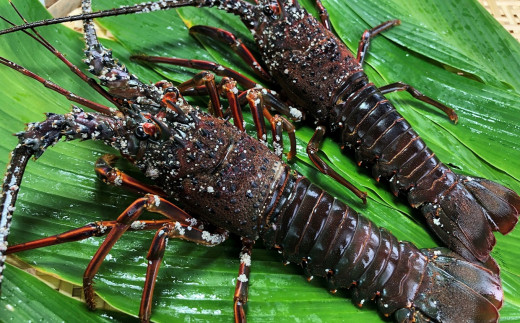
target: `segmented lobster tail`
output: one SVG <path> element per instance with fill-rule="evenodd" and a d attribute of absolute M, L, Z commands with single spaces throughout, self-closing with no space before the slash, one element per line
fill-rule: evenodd
<path fill-rule="evenodd" d="M 4 253 L 7 249 L 7 240 L 9 232 L 12 215 L 15 209 L 15 205 L 23 175 L 28 161 L 34 153 L 34 150 L 27 146 L 23 145 L 18 145 L 11 154 L 3 184 L 0 203 L 1 216 L 0 217 L 0 287 L 3 276 L 3 271 L 6 257 Z"/>
<path fill-rule="evenodd" d="M 498 184 L 486 180 L 457 175 L 442 163 L 392 105 L 366 77 L 363 73 L 352 74 L 347 84 L 351 84 L 343 91 L 344 102 L 337 106 L 337 124 L 344 123 L 340 140 L 347 146 L 355 147 L 357 162 L 373 165 L 372 172 L 376 179 L 388 179 L 392 191 L 396 196 L 400 194 L 407 196 L 409 204 L 415 208 L 419 208 L 432 230 L 446 246 L 455 251 L 470 261 L 486 262 L 496 241 L 492 231 L 508 232 L 513 229 L 517 222 L 520 209 L 520 197 L 512 191 Z"/>
<path fill-rule="evenodd" d="M 353 287 L 353 301 L 360 307 L 368 300 L 376 300 L 380 311 L 386 316 L 394 315 L 399 322 L 423 321 L 478 322 L 497 322 L 498 310 L 502 305 L 503 294 L 497 266 L 491 257 L 486 264 L 476 264 L 445 248 L 426 249 L 420 250 L 409 242 L 400 242 L 388 231 L 376 225 L 341 202 L 300 176 L 292 176 L 280 194 L 280 202 L 268 218 L 267 231 L 263 236 L 267 246 L 279 248 L 285 260 L 302 265 L 306 275 L 326 277 L 330 290 Z"/>
<path fill-rule="evenodd" d="M 514 192 L 501 185 L 485 179 L 468 177 L 454 174 L 456 179 L 448 191 L 442 193 L 436 203 L 427 203 L 422 205 L 420 209 L 432 229 L 447 245 L 451 249 L 470 260 L 474 259 L 485 262 L 494 246 L 496 241 L 492 231 L 498 231 L 505 234 L 511 231 L 517 223 L 520 209 L 520 197 Z"/>

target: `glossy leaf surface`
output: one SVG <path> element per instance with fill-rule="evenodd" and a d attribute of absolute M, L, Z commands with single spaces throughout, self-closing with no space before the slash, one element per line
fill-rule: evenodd
<path fill-rule="evenodd" d="M 448 0 L 441 9 L 431 1 L 330 1 L 325 1 L 336 32 L 354 51 L 363 30 L 384 20 L 400 18 L 404 23 L 373 40 L 367 63 L 367 73 L 376 84 L 382 85 L 401 80 L 455 108 L 461 117 L 458 125 L 451 124 L 443 115 L 403 94 L 389 95 L 400 111 L 444 162 L 457 166 L 456 171 L 495 180 L 520 192 L 520 135 L 519 86 L 514 75 L 520 56 L 519 46 L 473 1 Z M 66 142 L 51 148 L 36 162 L 29 163 L 13 222 L 10 245 L 66 231 L 93 221 L 113 219 L 138 196 L 97 182 L 92 165 L 101 154 L 113 151 L 97 142 Z M 194 72 L 175 68 L 142 66 L 128 61 L 129 55 L 139 53 L 214 60 L 252 76 L 248 68 L 227 48 L 206 39 L 203 45 L 188 35 L 186 25 L 208 24 L 234 31 L 247 43 L 254 47 L 249 33 L 236 18 L 216 10 L 188 8 L 180 10 L 106 19 L 100 21 L 120 42 L 105 42 L 140 80 L 153 82 L 168 77 L 176 81 L 186 80 Z M 238 238 L 233 238 L 219 247 L 206 248 L 179 241 L 170 241 L 158 280 L 152 319 L 157 321 L 186 320 L 214 321 L 218 318 L 231 320 L 234 283 L 238 268 Z M 248 316 L 251 322 L 276 321 L 329 321 L 350 320 L 376 322 L 382 320 L 372 306 L 358 310 L 346 297 L 348 293 L 328 294 L 323 280 L 316 279 L 309 285 L 295 266 L 282 266 L 279 254 L 259 247 L 254 250 Z M 303 125 L 298 130 L 299 159 L 293 166 L 380 225 L 389 228 L 398 238 L 412 241 L 420 247 L 433 247 L 435 243 L 410 208 L 387 192 L 387 186 L 371 179 L 368 172 L 356 166 L 351 156 L 342 154 L 337 144 L 329 140 L 322 146 L 325 156 L 352 182 L 370 192 L 369 205 L 364 206 L 342 187 L 309 168 L 304 146 L 314 131 Z M 43 120 L 43 112 L 65 113 L 70 110 L 70 102 L 33 81 L 1 66 L 0 78 L 3 82 L 0 97 L 0 164 L 5 165 L 9 151 L 16 145 L 16 138 L 9 135 L 23 129 L 23 123 Z M 154 232 L 131 232 L 118 242 L 96 277 L 96 290 L 110 305 L 137 316 L 146 265 L 146 253 Z M 23 34 L 0 36 L 0 54 L 79 94 L 100 102 L 105 102 L 43 48 Z M 80 285 L 84 268 L 101 242 L 100 237 L 18 254 L 28 262 Z M 520 233 L 517 229 L 507 237 L 497 236 L 497 246 L 493 254 L 501 266 L 506 302 L 500 313 L 502 320 L 515 320 L 520 316 L 520 268 L 518 264 Z M 81 36 L 62 27 L 41 27 L 42 34 L 71 60 L 83 69 Z M 29 21 L 46 17 L 40 6 L 16 3 Z M 94 1 L 98 8 L 111 8 L 127 2 L 117 1 Z M 17 21 L 8 5 L 2 4 L 0 12 Z M 453 18 L 453 12 L 462 4 L 468 14 Z M 495 60 L 500 45 L 507 48 Z M 469 77 L 457 75 L 454 71 L 464 71 Z M 121 163 L 120 168 L 132 169 L 127 163 Z M 23 299 L 37 298 L 28 292 Z"/>

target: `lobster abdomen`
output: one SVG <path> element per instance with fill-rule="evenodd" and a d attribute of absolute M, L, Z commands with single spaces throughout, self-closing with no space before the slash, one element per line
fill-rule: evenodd
<path fill-rule="evenodd" d="M 446 245 L 468 259 L 476 259 L 486 262 L 495 243 L 495 238 L 491 231 L 509 232 L 517 222 L 520 208 L 520 197 L 512 191 L 496 183 L 480 179 L 469 181 L 467 177 L 455 174 L 438 160 L 408 123 L 395 109 L 392 105 L 363 74 L 359 73 L 346 81 L 358 85 L 344 90 L 341 106 L 335 108 L 338 112 L 336 124 L 342 123 L 340 142 L 355 149 L 357 162 L 372 164 L 374 177 L 388 179 L 394 195 L 401 193 L 407 196 L 410 205 L 421 210 L 431 228 Z M 488 189 L 482 186 L 483 181 L 493 189 Z"/>
<path fill-rule="evenodd" d="M 501 307 L 502 295 L 500 280 L 493 262 L 488 263 L 488 268 L 469 262 L 447 249 L 441 248 L 419 250 L 409 242 L 399 242 L 392 234 L 376 225 L 341 202 L 311 183 L 305 177 L 291 175 L 281 195 L 289 197 L 277 205 L 268 219 L 267 230 L 263 237 L 268 246 L 281 248 L 284 260 L 301 264 L 308 275 L 326 277 L 331 289 L 353 287 L 353 301 L 360 307 L 365 301 L 377 298 L 379 310 L 386 316 L 393 314 L 398 321 L 408 321 L 414 319 L 421 321 L 431 320 L 460 322 L 465 321 L 494 322 L 498 319 L 497 309 Z"/>

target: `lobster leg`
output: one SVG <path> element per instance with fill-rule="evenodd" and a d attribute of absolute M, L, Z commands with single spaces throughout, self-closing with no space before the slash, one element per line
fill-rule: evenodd
<path fill-rule="evenodd" d="M 234 296 L 234 312 L 235 322 L 238 323 L 246 322 L 246 316 L 245 312 L 244 307 L 247 302 L 248 298 L 248 292 L 250 271 L 251 259 L 252 248 L 254 244 L 254 240 L 246 238 L 242 238 L 242 249 L 240 255 L 240 264 Z"/>
<path fill-rule="evenodd" d="M 307 146 L 307 153 L 313 164 L 317 167 L 319 171 L 331 177 L 351 191 L 362 200 L 365 205 L 366 203 L 367 193 L 361 191 L 328 166 L 326 162 L 317 155 L 320 146 L 323 141 L 326 130 L 324 126 L 318 126 L 315 131 Z"/>
<path fill-rule="evenodd" d="M 239 84 L 245 88 L 253 88 L 257 86 L 257 83 L 240 73 L 229 68 L 213 62 L 201 60 L 187 59 L 172 57 L 149 56 L 145 55 L 134 55 L 129 58 L 134 61 L 139 61 L 168 64 L 202 70 L 207 70 L 219 76 L 229 77 L 235 79 Z"/>
<path fill-rule="evenodd" d="M 178 87 L 182 94 L 194 88 L 199 89 L 202 84 L 205 87 L 206 91 L 209 95 L 213 114 L 217 117 L 224 118 L 224 113 L 221 106 L 219 96 L 219 92 L 228 99 L 235 126 L 244 132 L 244 122 L 241 109 L 238 103 L 238 97 L 237 95 L 238 91 L 235 80 L 227 77 L 223 78 L 217 89 L 214 78 L 214 74 L 206 71 L 202 71 L 189 80 L 179 85 Z"/>
<path fill-rule="evenodd" d="M 110 231 L 117 223 L 116 221 L 97 221 L 86 225 L 63 233 L 48 237 L 11 246 L 7 249 L 6 254 L 11 254 L 24 251 L 71 242 L 83 240 L 92 237 L 99 237 L 108 234 Z M 136 221 L 131 224 L 129 230 L 156 230 L 162 227 L 167 222 L 171 222 L 171 220 L 144 220 L 142 221 Z"/>
<path fill-rule="evenodd" d="M 287 159 L 290 161 L 296 154 L 296 149 L 295 128 L 293 124 L 289 122 L 286 118 L 277 114 L 272 116 L 267 109 L 263 110 L 264 115 L 269 121 L 272 127 L 274 152 L 280 157 L 282 156 L 283 150 L 282 131 L 286 131 L 288 133 L 291 143 L 291 147 L 289 152 L 287 155 Z"/>
<path fill-rule="evenodd" d="M 286 119 L 278 115 L 272 116 L 267 109 L 265 105 L 271 105 L 269 104 L 278 102 L 276 99 L 272 101 L 268 91 L 264 93 L 262 90 L 252 89 L 247 92 L 246 98 L 249 104 L 254 117 L 261 118 L 260 113 L 268 119 L 271 125 L 273 137 L 273 144 L 275 152 L 278 156 L 281 156 L 283 152 L 282 128 L 288 133 L 290 140 L 290 150 L 287 156 L 288 160 L 291 160 L 296 154 L 296 148 L 295 127 Z M 265 140 L 265 131 L 263 127 L 261 129 L 257 126 L 257 133 L 260 140 Z M 259 120 L 255 120 L 255 122 L 263 126 L 263 123 Z M 261 130 L 264 133 L 260 133 Z"/>
<path fill-rule="evenodd" d="M 290 107 L 289 108 L 279 101 L 267 90 L 253 88 L 237 96 L 238 91 L 235 80 L 230 78 L 224 77 L 218 87 L 228 100 L 235 125 L 244 132 L 243 119 L 241 109 L 241 104 L 244 103 L 244 97 L 249 103 L 252 113 L 259 140 L 265 140 L 265 127 L 262 120 L 264 115 L 268 119 L 272 127 L 273 139 L 273 145 L 278 155 L 281 156 L 283 151 L 282 129 L 288 132 L 291 145 L 290 151 L 287 156 L 290 161 L 296 154 L 296 150 L 295 127 L 285 118 L 278 115 L 272 116 L 268 111 L 266 106 L 270 106 L 283 113 L 287 113 L 291 115 L 295 118 L 301 118 L 298 110 Z M 185 94 L 195 88 L 198 94 L 209 94 L 214 113 L 218 117 L 224 117 L 221 107 L 218 92 L 214 80 L 214 76 L 208 72 L 204 71 L 199 73 L 193 78 L 179 85 L 179 89 Z M 200 92 L 200 85 L 204 86 L 206 92 Z"/>
<path fill-rule="evenodd" d="M 227 237 L 227 233 L 219 233 L 213 234 L 197 228 L 192 228 L 191 225 L 196 224 L 196 220 L 170 202 L 162 198 L 155 195 L 148 195 L 138 199 L 127 208 L 118 218 L 114 226 L 90 262 L 85 271 L 83 279 L 83 287 L 87 306 L 91 309 L 95 309 L 93 284 L 93 278 L 97 272 L 102 262 L 120 237 L 126 232 L 145 210 L 163 215 L 176 223 L 172 227 L 171 231 L 175 231 L 178 236 L 190 241 L 195 241 L 200 244 L 213 245 L 223 242 Z"/>
<path fill-rule="evenodd" d="M 237 71 L 231 69 L 210 61 L 194 60 L 178 58 L 171 58 L 155 56 L 137 55 L 130 58 L 133 60 L 138 60 L 155 63 L 161 63 L 187 67 L 197 69 L 207 70 L 217 75 L 231 78 L 243 87 L 253 91 L 260 86 L 256 83 Z M 298 121 L 302 118 L 302 112 L 295 108 L 288 107 L 277 99 L 274 95 L 267 90 L 259 92 L 269 103 L 269 105 L 282 114 L 291 116 L 291 118 Z M 204 86 L 196 86 L 195 84 L 200 85 L 204 82 L 193 82 L 192 79 L 178 86 L 182 90 L 182 94 L 187 96 L 200 95 L 207 95 L 213 91 L 211 88 L 209 89 Z M 255 124 L 263 124 L 258 121 L 254 115 L 255 120 Z M 261 114 L 258 114 L 258 120 L 261 120 Z M 263 137 L 259 134 L 258 139 Z M 197 75 L 194 79 L 198 78 Z"/>
<path fill-rule="evenodd" d="M 210 246 L 214 245 L 221 242 L 220 240 L 213 240 L 205 238 L 207 232 L 191 226 L 193 219 L 188 219 L 187 223 L 174 222 L 168 219 L 166 220 L 151 220 L 135 221 L 130 224 L 129 230 L 158 230 L 153 240 L 147 257 L 148 261 L 147 273 L 143 291 L 143 295 L 140 312 L 140 318 L 144 321 L 148 323 L 151 311 L 151 302 L 155 281 L 160 264 L 164 254 L 164 250 L 167 238 L 178 238 Z M 99 237 L 107 234 L 119 223 L 116 221 L 99 221 L 76 229 L 53 236 L 9 247 L 5 254 L 9 254 L 69 242 L 83 240 L 94 236 Z M 245 257 L 241 253 L 241 260 Z"/>
<path fill-rule="evenodd" d="M 139 316 L 142 322 L 149 322 L 151 314 L 151 302 L 156 280 L 160 265 L 162 261 L 168 237 L 173 235 L 171 226 L 166 225 L 158 230 L 151 244 L 147 257 L 148 263 L 146 275 L 140 307 Z"/>
<path fill-rule="evenodd" d="M 223 94 L 227 97 L 234 122 L 235 126 L 242 131 L 245 131 L 244 125 L 244 121 L 242 113 L 241 108 L 238 102 L 238 95 L 237 97 L 238 90 L 236 86 L 236 81 L 232 79 L 226 77 L 222 79 L 222 80 L 219 86 Z M 257 129 L 260 126 L 256 125 Z"/>
<path fill-rule="evenodd" d="M 300 121 L 304 119 L 303 112 L 291 106 L 288 106 L 277 99 L 275 95 L 269 91 L 265 89 L 251 89 L 248 91 L 254 91 L 258 95 L 262 97 L 263 102 L 262 106 L 266 107 L 270 107 L 275 110 L 279 113 L 283 115 L 289 116 L 291 120 L 296 121 Z"/>
<path fill-rule="evenodd" d="M 331 29 L 332 31 L 332 27 L 327 10 L 323 5 L 321 1 L 322 0 L 315 0 L 315 4 L 318 9 L 318 11 L 321 22 L 326 29 L 330 31 Z"/>
<path fill-rule="evenodd" d="M 244 92 L 247 93 L 251 91 L 256 91 L 265 101 L 266 105 L 274 109 L 280 113 L 284 115 L 290 116 L 291 120 L 298 121 L 303 120 L 303 113 L 299 110 L 291 106 L 288 106 L 276 98 L 275 92 L 268 89 L 262 88 L 257 84 L 255 82 L 253 87 L 248 87 L 246 83 L 241 83 L 240 80 L 236 80 L 242 86 L 250 90 Z M 206 89 L 204 85 L 200 86 L 196 86 L 191 83 L 193 81 L 189 80 L 182 84 L 186 84 L 186 86 L 182 86 L 182 94 L 186 96 L 191 95 L 208 95 L 208 89 Z M 222 76 L 222 75 L 227 76 L 223 73 L 214 73 L 217 75 Z M 232 72 L 245 77 L 235 71 L 231 70 Z M 190 88 L 188 85 L 189 84 L 193 85 Z M 241 103 L 245 102 L 242 99 L 240 102 Z M 232 76 L 231 78 L 235 80 Z M 239 96 L 242 97 L 242 94 Z"/>
<path fill-rule="evenodd" d="M 265 142 L 266 138 L 265 124 L 263 121 L 263 108 L 260 103 L 259 105 L 257 100 L 261 100 L 261 95 L 259 99 L 258 91 L 253 90 L 242 93 L 240 97 L 245 98 L 248 102 L 253 118 L 255 125 L 257 125 L 257 137 L 260 141 Z"/>
<path fill-rule="evenodd" d="M 213 113 L 220 118 L 224 117 L 221 106 L 216 84 L 214 78 L 214 74 L 206 71 L 202 71 L 194 76 L 193 78 L 177 86 L 178 89 L 182 94 L 185 90 L 203 85 L 204 85 L 210 97 L 211 104 Z"/>
<path fill-rule="evenodd" d="M 216 75 L 230 78 L 237 82 L 243 87 L 247 89 L 252 89 L 258 87 L 258 84 L 238 72 L 213 62 L 199 60 L 195 60 L 176 58 L 170 58 L 154 56 L 137 55 L 130 58 L 134 60 L 139 60 L 156 63 L 162 63 L 198 69 L 208 70 Z M 206 77 L 208 79 L 212 77 L 207 75 L 207 70 L 197 75 L 192 79 L 185 82 L 179 86 L 183 95 L 191 96 L 200 95 L 210 95 L 210 99 L 217 103 L 212 103 L 213 108 L 216 112 L 216 117 L 223 117 L 218 97 L 216 93 L 214 80 L 207 86 L 202 82 L 197 79 Z M 250 104 L 255 125 L 257 129 L 257 137 L 261 140 L 265 140 L 265 127 L 262 121 L 262 111 L 258 109 L 256 104 L 252 104 L 250 100 Z M 221 83 L 220 87 L 231 100 L 235 100 L 234 95 L 230 91 L 234 88 L 227 86 L 223 86 Z M 271 100 L 274 106 L 285 111 L 289 111 L 283 104 L 272 97 Z M 235 105 L 230 102 L 230 106 L 235 119 L 243 121 L 241 117 L 235 118 L 241 114 L 240 110 L 234 110 Z M 241 103 L 244 101 L 242 97 L 249 96 L 249 91 L 241 93 L 238 98 L 242 98 Z M 235 121 L 235 124 L 242 130 L 241 122 Z M 241 107 L 240 103 L 237 108 Z"/>
<path fill-rule="evenodd" d="M 452 122 L 457 123 L 458 117 L 454 111 L 454 110 L 426 96 L 411 86 L 402 82 L 396 82 L 379 88 L 382 94 L 390 93 L 396 91 L 406 91 L 412 95 L 415 98 L 431 105 L 439 109 L 445 113 Z M 357 58 L 358 62 L 362 65 L 370 44 L 370 39 L 380 33 L 400 24 L 400 20 L 390 20 L 364 32 L 358 46 Z"/>
<path fill-rule="evenodd" d="M 197 25 L 190 28 L 189 33 L 194 36 L 203 35 L 215 39 L 226 44 L 230 46 L 233 51 L 238 55 L 252 68 L 255 73 L 267 81 L 271 80 L 271 78 L 267 71 L 260 65 L 259 61 L 255 58 L 251 52 L 242 42 L 242 41 L 230 32 L 222 29 L 208 26 Z"/>
<path fill-rule="evenodd" d="M 152 301 L 153 293 L 159 268 L 163 258 L 168 238 L 179 238 L 208 246 L 214 246 L 224 241 L 227 235 L 220 236 L 219 234 L 212 235 L 207 232 L 194 227 L 189 226 L 183 223 L 175 222 L 175 224 L 169 222 L 157 231 L 149 250 L 147 257 L 148 263 L 146 277 L 144 285 L 140 308 L 139 316 L 142 322 L 149 322 L 151 314 Z"/>
<path fill-rule="evenodd" d="M 426 96 L 413 87 L 409 85 L 402 82 L 396 82 L 379 88 L 382 94 L 385 94 L 397 91 L 406 91 L 411 94 L 415 98 L 429 104 L 437 108 L 445 113 L 449 118 L 449 119 L 455 123 L 459 120 L 457 115 L 453 109 L 446 106 L 441 103 L 430 98 Z"/>
<path fill-rule="evenodd" d="M 95 171 L 98 176 L 104 183 L 117 186 L 121 186 L 131 191 L 143 194 L 151 194 L 158 195 L 165 198 L 166 194 L 159 188 L 155 186 L 145 184 L 122 172 L 119 169 L 112 167 L 113 162 L 118 158 L 114 155 L 104 155 L 97 160 L 95 164 Z"/>
<path fill-rule="evenodd" d="M 365 30 L 362 36 L 358 46 L 357 57 L 358 62 L 362 65 L 364 61 L 364 59 L 369 47 L 371 38 L 377 35 L 382 32 L 387 30 L 392 27 L 400 24 L 400 20 L 390 20 L 379 25 L 369 30 Z"/>
<path fill-rule="evenodd" d="M 261 140 L 265 140 L 265 129 L 260 115 L 260 111 L 263 111 L 263 115 L 267 118 L 272 127 L 273 141 L 273 145 L 276 153 L 280 158 L 283 153 L 283 148 L 282 131 L 285 130 L 289 136 L 291 145 L 289 153 L 287 155 L 288 160 L 291 160 L 296 154 L 296 150 L 295 127 L 285 118 L 279 115 L 272 116 L 264 105 L 263 100 L 264 95 L 262 91 L 257 89 L 252 89 L 247 91 L 246 98 L 248 101 L 254 117 L 254 121 L 257 131 L 258 138 Z M 239 102 L 236 94 L 238 91 L 234 80 L 227 78 L 223 78 L 221 85 L 222 92 L 226 94 L 232 112 L 235 125 L 242 131 L 245 131 L 243 124 L 243 119 Z M 260 108 L 256 103 L 260 97 Z"/>

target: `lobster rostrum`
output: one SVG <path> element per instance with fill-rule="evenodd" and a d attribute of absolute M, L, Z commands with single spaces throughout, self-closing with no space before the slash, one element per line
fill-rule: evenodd
<path fill-rule="evenodd" d="M 227 236 L 226 230 L 241 236 L 243 247 L 235 297 L 235 314 L 237 322 L 245 320 L 244 305 L 247 300 L 252 245 L 256 239 L 263 239 L 266 245 L 280 250 L 285 260 L 302 265 L 307 275 L 326 277 L 331 289 L 352 287 L 354 301 L 361 306 L 367 300 L 376 299 L 382 314 L 395 316 L 397 321 L 496 321 L 502 302 L 502 291 L 496 265 L 491 259 L 484 264 L 475 264 L 444 248 L 418 249 L 409 242 L 400 242 L 386 230 L 380 228 L 288 167 L 281 159 L 264 145 L 224 120 L 202 112 L 187 103 L 172 84 L 162 81 L 152 85 L 144 84 L 111 58 L 111 53 L 98 43 L 90 21 L 86 21 L 87 61 L 91 69 L 110 91 L 106 92 L 84 78 L 118 107 L 117 111 L 79 97 L 4 58 L 0 59 L 1 63 L 33 78 L 70 99 L 98 112 L 86 112 L 76 106 L 72 112 L 64 114 L 48 114 L 46 120 L 28 125 L 25 131 L 18 133 L 19 145 L 13 150 L 2 189 L 1 204 L 2 214 L 12 215 L 26 165 L 31 156 L 37 158 L 50 146 L 62 139 L 100 140 L 120 151 L 121 155 L 135 165 L 153 182 L 153 186 L 141 183 L 111 166 L 114 157 L 104 155 L 96 164 L 96 172 L 104 181 L 149 194 L 133 203 L 114 221 L 103 221 L 48 238 L 9 247 L 7 254 L 44 246 L 83 239 L 95 235 L 108 235 L 87 268 L 84 277 L 84 289 L 88 306 L 94 308 L 92 281 L 100 265 L 116 241 L 127 230 L 157 230 L 148 255 L 148 265 L 140 312 L 142 321 L 149 321 L 155 280 L 169 238 L 180 238 L 211 246 L 221 243 Z M 52 47 L 44 38 L 34 31 L 33 37 L 67 64 L 81 77 L 85 76 Z M 138 220 L 144 209 L 165 216 L 166 220 Z M 169 202 L 166 196 L 184 204 L 193 217 Z M 220 229 L 208 229 L 207 222 Z"/>
<path fill-rule="evenodd" d="M 359 164 L 371 165 L 375 179 L 388 179 L 393 194 L 406 196 L 410 205 L 420 210 L 431 229 L 446 246 L 470 260 L 486 261 L 495 243 L 494 230 L 505 234 L 511 231 L 517 222 L 520 208 L 520 198 L 516 193 L 501 185 L 485 179 L 455 174 L 438 159 L 406 121 L 382 94 L 398 90 L 408 90 L 413 96 L 444 110 L 454 122 L 458 119 L 452 110 L 422 94 L 407 84 L 395 83 L 379 89 L 368 80 L 361 66 L 372 37 L 400 22 L 390 21 L 365 32 L 362 38 L 356 58 L 348 49 L 327 27 L 305 11 L 296 1 L 264 1 L 254 4 L 239 0 L 183 0 L 177 1 L 165 1 L 93 13 L 88 17 L 97 17 L 188 6 L 213 7 L 238 15 L 253 35 L 264 64 L 251 63 L 255 71 L 270 78 L 292 102 L 310 116 L 318 126 L 307 150 L 311 159 L 319 169 L 337 179 L 337 175 L 316 154 L 322 139 L 328 131 L 343 147 L 353 149 Z M 223 38 L 230 43 L 228 34 L 211 28 L 196 26 L 191 31 L 212 35 L 215 39 Z M 73 17 L 66 17 L 55 22 L 78 19 Z M 261 69 L 261 65 L 267 66 L 267 71 Z"/>

